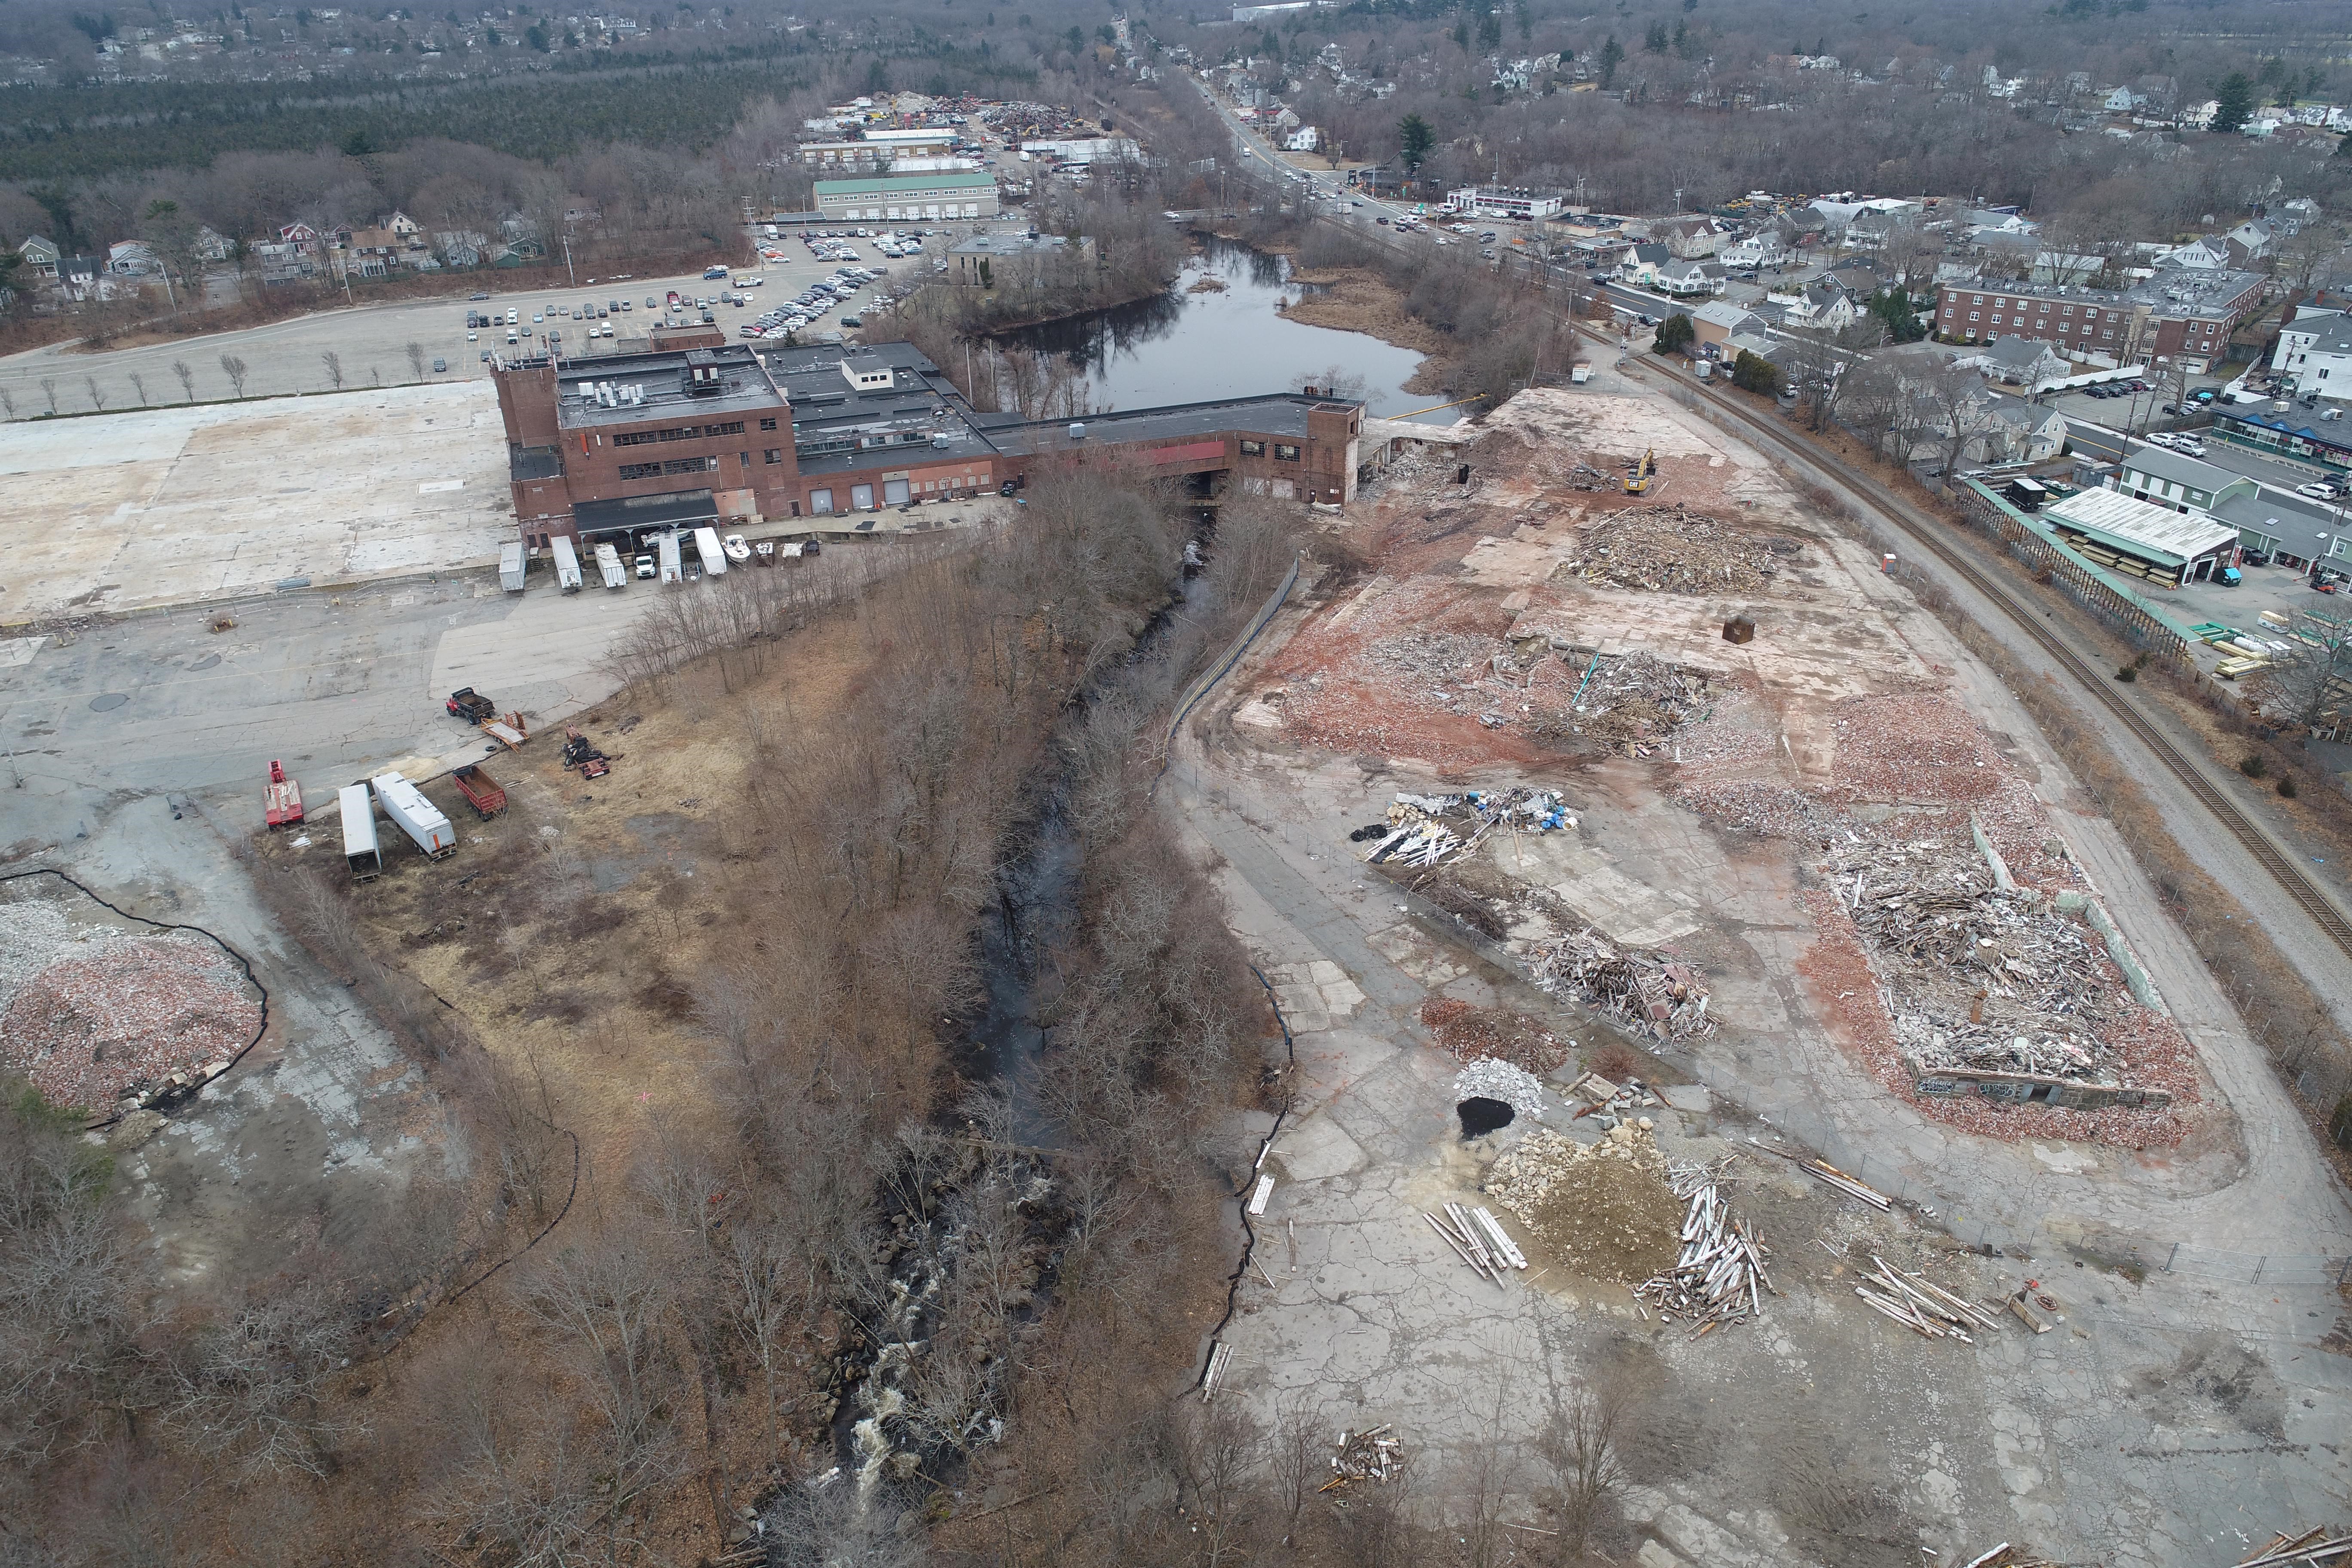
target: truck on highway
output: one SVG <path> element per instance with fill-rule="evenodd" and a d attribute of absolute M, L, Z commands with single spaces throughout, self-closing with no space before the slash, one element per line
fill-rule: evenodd
<path fill-rule="evenodd" d="M 347 863 L 355 881 L 367 881 L 381 874 L 382 860 L 369 786 L 361 783 L 340 788 L 339 802 L 342 839 Z"/>
<path fill-rule="evenodd" d="M 583 581 L 579 561 L 570 535 L 558 533 L 553 535 L 551 540 L 559 587 L 565 594 L 579 592 Z"/>
<path fill-rule="evenodd" d="M 682 581 L 682 567 L 677 532 L 674 530 L 661 535 L 658 540 L 659 580 L 665 584 L 674 584 Z"/>
<path fill-rule="evenodd" d="M 519 540 L 503 542 L 500 552 L 499 579 L 503 591 L 519 594 L 525 589 L 526 563 L 523 545 Z"/>
<path fill-rule="evenodd" d="M 628 580 L 626 570 L 615 547 L 608 542 L 600 542 L 595 548 L 595 557 L 604 585 L 608 591 L 623 588 Z"/>
<path fill-rule="evenodd" d="M 454 829 L 446 816 L 429 802 L 416 786 L 396 772 L 380 775 L 372 781 L 376 803 L 429 859 L 439 859 L 454 853 L 457 846 Z"/>
<path fill-rule="evenodd" d="M 727 570 L 727 561 L 715 528 L 704 525 L 694 531 L 694 542 L 704 574 L 709 576 L 723 575 Z"/>

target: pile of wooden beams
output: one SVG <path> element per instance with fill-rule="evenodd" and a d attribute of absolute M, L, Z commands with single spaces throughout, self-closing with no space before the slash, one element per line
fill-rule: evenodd
<path fill-rule="evenodd" d="M 2320 1568 L 2332 1564 L 2337 1568 L 2352 1559 L 2352 1536 L 2315 1528 L 2291 1537 L 2284 1532 L 2275 1532 L 2271 1542 L 2253 1555 L 2242 1561 L 2235 1568 L 2303 1568 L 2306 1564 Z"/>
<path fill-rule="evenodd" d="M 1928 1338 L 1950 1338 L 1969 1344 L 1975 1343 L 1968 1330 L 1990 1331 L 1999 1327 L 1996 1313 L 1936 1286 L 1922 1274 L 1898 1271 L 1874 1254 L 1874 1269 L 1853 1288 L 1856 1294 L 1877 1311 Z"/>
<path fill-rule="evenodd" d="M 1354 1434 L 1343 1431 L 1331 1461 L 1333 1479 L 1318 1489 L 1328 1493 L 1342 1489 L 1351 1482 L 1370 1481 L 1383 1485 L 1392 1478 L 1402 1459 L 1401 1441 L 1389 1436 L 1391 1425 L 1385 1424 L 1367 1431 Z"/>
<path fill-rule="evenodd" d="M 1856 1198 L 1882 1212 L 1889 1209 L 1892 1201 L 1859 1179 L 1818 1158 L 1807 1159 L 1778 1150 L 1767 1150 L 1789 1160 L 1814 1179 L 1841 1192 Z"/>
<path fill-rule="evenodd" d="M 1636 1299 L 1656 1307 L 1666 1321 L 1698 1322 L 1701 1336 L 1722 1325 L 1761 1315 L 1760 1290 L 1775 1289 L 1764 1267 L 1763 1251 L 1749 1227 L 1734 1215 L 1723 1193 L 1718 1172 L 1694 1163 L 1676 1162 L 1668 1168 L 1673 1190 L 1689 1205 L 1680 1235 L 1681 1249 L 1675 1269 L 1649 1279 L 1635 1290 Z"/>
<path fill-rule="evenodd" d="M 1528 1267 L 1526 1258 L 1507 1236 L 1489 1209 L 1483 1206 L 1471 1207 L 1450 1202 L 1444 1205 L 1444 1220 L 1424 1211 L 1424 1218 L 1466 1264 L 1482 1277 L 1500 1284 L 1506 1268 L 1523 1270 Z"/>

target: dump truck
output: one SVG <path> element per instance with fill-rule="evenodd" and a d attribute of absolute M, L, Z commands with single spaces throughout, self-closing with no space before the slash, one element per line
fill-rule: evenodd
<path fill-rule="evenodd" d="M 714 577 L 724 574 L 727 570 L 727 561 L 715 528 L 705 526 L 696 529 L 693 536 L 696 551 L 705 575 Z"/>
<path fill-rule="evenodd" d="M 520 541 L 510 541 L 501 545 L 499 574 L 501 586 L 506 592 L 518 593 L 524 591 L 526 567 L 524 549 Z"/>
<path fill-rule="evenodd" d="M 338 793 L 342 837 L 347 863 L 355 881 L 368 881 L 381 873 L 382 859 L 369 786 L 363 783 L 342 787 Z"/>
<path fill-rule="evenodd" d="M 451 776 L 461 795 L 484 821 L 506 808 L 507 795 L 478 763 L 456 768 Z"/>
<path fill-rule="evenodd" d="M 446 816 L 428 801 L 418 788 L 398 773 L 389 773 L 372 780 L 376 803 L 429 859 L 439 859 L 452 854 L 457 847 L 453 827 Z"/>
<path fill-rule="evenodd" d="M 583 581 L 580 563 L 571 536 L 557 533 L 551 541 L 559 588 L 563 593 L 576 593 L 582 588 Z"/>
<path fill-rule="evenodd" d="M 608 591 L 624 588 L 628 580 L 627 572 L 615 547 L 609 542 L 599 542 L 595 548 L 595 558 L 604 585 Z"/>
<path fill-rule="evenodd" d="M 302 822 L 304 810 L 299 784 L 286 773 L 279 761 L 271 760 L 268 769 L 268 778 L 265 790 L 265 818 L 267 826 L 272 828 Z"/>
<path fill-rule="evenodd" d="M 672 531 L 660 536 L 658 545 L 660 581 L 665 584 L 674 584 L 682 581 L 682 569 L 677 532 Z"/>
<path fill-rule="evenodd" d="M 444 702 L 446 712 L 476 726 L 497 716 L 497 709 L 492 700 L 469 687 L 453 691 Z"/>

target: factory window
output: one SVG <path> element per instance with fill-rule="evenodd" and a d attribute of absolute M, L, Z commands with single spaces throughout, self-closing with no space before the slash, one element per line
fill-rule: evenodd
<path fill-rule="evenodd" d="M 1297 462 L 1300 458 L 1300 448 L 1295 445 L 1276 444 L 1274 448 L 1274 456 L 1278 460 Z"/>
<path fill-rule="evenodd" d="M 619 478 L 625 480 L 659 477 L 662 471 L 663 465 L 657 462 L 651 463 L 625 464 L 619 467 Z"/>
<path fill-rule="evenodd" d="M 661 464 L 661 472 L 666 476 L 680 475 L 714 470 L 718 468 L 718 458 L 714 456 L 668 460 Z"/>
<path fill-rule="evenodd" d="M 770 465 L 780 464 L 782 460 L 782 452 L 781 448 L 766 448 L 763 454 L 765 463 Z"/>
<path fill-rule="evenodd" d="M 1242 439 L 1239 445 L 1241 455 L 1244 457 L 1261 457 L 1265 455 L 1265 443 L 1261 440 Z"/>
<path fill-rule="evenodd" d="M 764 417 L 760 422 L 760 428 L 763 431 L 772 432 L 778 428 L 778 420 L 773 417 Z"/>

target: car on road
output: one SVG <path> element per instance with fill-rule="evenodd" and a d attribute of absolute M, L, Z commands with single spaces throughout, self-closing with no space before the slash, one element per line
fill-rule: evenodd
<path fill-rule="evenodd" d="M 446 373 L 447 368 L 446 360 L 442 358 L 435 358 L 432 363 L 432 368 L 435 373 L 439 374 Z"/>
<path fill-rule="evenodd" d="M 477 291 L 467 297 L 472 300 L 486 300 L 491 297 L 488 291 Z"/>
<path fill-rule="evenodd" d="M 2333 499 L 2336 492 L 2332 485 L 2315 482 L 2298 486 L 2295 493 L 2307 498 L 2325 500 Z"/>

